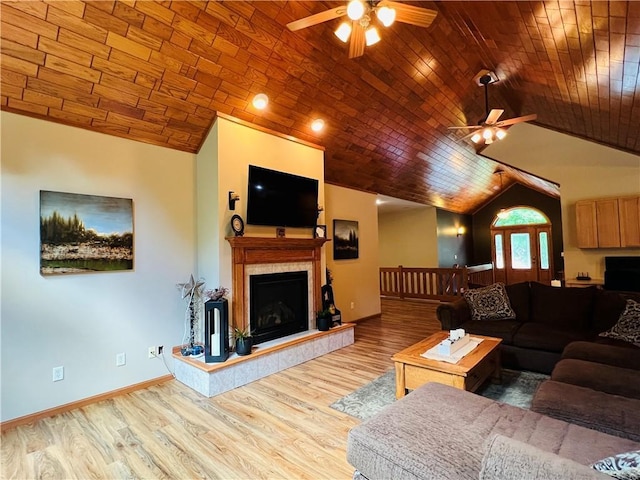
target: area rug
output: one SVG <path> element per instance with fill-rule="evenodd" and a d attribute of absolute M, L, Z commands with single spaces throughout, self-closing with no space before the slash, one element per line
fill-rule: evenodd
<path fill-rule="evenodd" d="M 395 401 L 395 371 L 391 370 L 367 384 L 333 403 L 330 407 L 362 420 L 368 419 Z M 502 369 L 502 384 L 493 384 L 488 382 L 475 393 L 488 398 L 512 405 L 524 408 L 530 408 L 533 395 L 541 382 L 549 378 L 548 375 L 531 372 L 524 372 Z"/>

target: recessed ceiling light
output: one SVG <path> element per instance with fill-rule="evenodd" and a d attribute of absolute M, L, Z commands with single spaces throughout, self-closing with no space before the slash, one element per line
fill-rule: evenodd
<path fill-rule="evenodd" d="M 262 110 L 266 108 L 268 104 L 269 100 L 268 96 L 267 95 L 263 93 L 258 93 L 260 94 L 255 95 L 252 102 L 254 107 L 257 109 Z"/>
<path fill-rule="evenodd" d="M 311 129 L 316 132 L 317 132 L 321 131 L 324 127 L 324 120 L 323 120 L 319 118 L 314 120 L 313 121 L 311 125 Z"/>

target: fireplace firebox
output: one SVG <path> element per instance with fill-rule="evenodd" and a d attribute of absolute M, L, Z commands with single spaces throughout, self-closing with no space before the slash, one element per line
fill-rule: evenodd
<path fill-rule="evenodd" d="M 250 326 L 254 342 L 256 344 L 298 333 L 309 329 L 309 312 L 307 271 L 291 272 L 250 275 Z"/>

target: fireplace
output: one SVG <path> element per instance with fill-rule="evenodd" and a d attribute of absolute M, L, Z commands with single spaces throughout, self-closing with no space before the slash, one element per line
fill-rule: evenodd
<path fill-rule="evenodd" d="M 250 280 L 251 275 L 307 271 L 307 289 L 308 301 L 307 314 L 308 326 L 304 330 L 314 327 L 314 313 L 321 308 L 322 303 L 321 294 L 321 247 L 328 240 L 324 238 L 267 238 L 241 236 L 227 238 L 232 250 L 232 290 L 233 294 L 232 309 L 232 326 L 243 329 L 250 327 L 250 300 L 249 296 Z"/>
<path fill-rule="evenodd" d="M 309 310 L 307 272 L 303 271 L 250 275 L 250 326 L 255 345 L 257 344 L 308 330 L 309 326 Z"/>

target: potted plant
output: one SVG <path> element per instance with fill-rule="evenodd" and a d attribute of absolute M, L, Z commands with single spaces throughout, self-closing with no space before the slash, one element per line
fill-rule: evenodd
<path fill-rule="evenodd" d="M 242 356 L 250 354 L 252 349 L 253 344 L 253 340 L 250 332 L 248 328 L 242 329 L 234 326 L 233 336 L 235 343 L 235 350 L 238 355 Z"/>
<path fill-rule="evenodd" d="M 332 312 L 328 309 L 317 312 L 316 321 L 316 325 L 319 331 L 327 331 L 331 328 L 332 324 Z"/>

